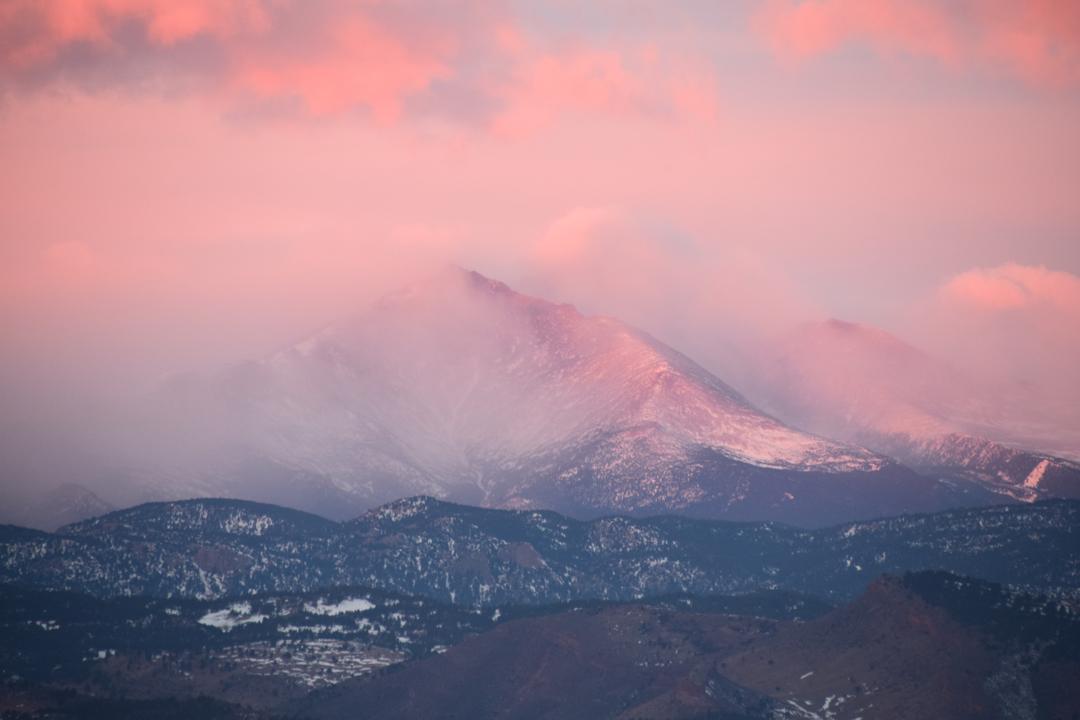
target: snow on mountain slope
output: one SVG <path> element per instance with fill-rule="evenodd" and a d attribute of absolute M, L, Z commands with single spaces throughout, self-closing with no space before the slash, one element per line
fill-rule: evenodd
<path fill-rule="evenodd" d="M 431 454 L 452 465 L 469 460 L 469 453 L 517 456 L 614 429 L 654 426 L 681 445 L 696 444 L 717 448 L 730 457 L 764 467 L 820 466 L 824 468 L 878 469 L 881 459 L 859 448 L 847 448 L 786 427 L 754 409 L 741 396 L 683 356 L 618 321 L 603 317 L 585 318 L 572 308 L 518 295 L 501 283 L 452 271 L 435 282 L 386 299 L 370 314 L 326 329 L 298 345 L 278 353 L 264 365 L 310 388 L 332 376 L 354 388 L 348 409 L 374 424 L 409 431 L 394 435 L 420 456 Z M 376 406 L 370 399 L 388 390 L 395 396 Z M 428 431 L 424 436 L 412 433 L 418 424 Z"/>
<path fill-rule="evenodd" d="M 763 408 L 797 427 L 871 448 L 923 473 L 973 482 L 1012 500 L 1030 501 L 1044 497 L 1080 497 L 1080 443 L 1080 410 L 1066 398 L 1046 397 L 1030 386 L 1000 378 L 977 378 L 874 328 L 834 320 L 805 325 L 768 350 L 749 391 Z"/>
<path fill-rule="evenodd" d="M 574 308 L 519 295 L 501 283 L 453 267 L 429 281 L 384 299 L 368 312 L 334 324 L 266 358 L 210 375 L 177 377 L 160 394 L 148 425 L 170 441 L 146 440 L 137 476 L 161 495 L 229 495 L 279 503 L 338 517 L 399 497 L 423 493 L 459 502 L 498 507 L 547 507 L 577 514 L 681 512 L 702 515 L 816 524 L 971 502 L 871 451 L 797 431 L 758 411 L 743 397 L 683 355 L 615 319 L 581 316 Z"/>

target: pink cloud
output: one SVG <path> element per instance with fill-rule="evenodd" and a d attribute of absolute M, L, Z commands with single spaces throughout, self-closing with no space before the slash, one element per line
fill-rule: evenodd
<path fill-rule="evenodd" d="M 905 334 L 921 345 L 964 365 L 987 372 L 1010 375 L 1051 390 L 1057 394 L 1080 393 L 1080 374 L 1077 370 L 1077 359 L 1080 355 L 1080 276 L 1045 268 L 1008 263 L 992 268 L 976 268 L 954 276 L 911 311 Z"/>
<path fill-rule="evenodd" d="M 0 24 L 6 40 L 0 62 L 17 67 L 31 67 L 54 59 L 73 43 L 84 42 L 106 51 L 123 52 L 123 44 L 118 37 L 125 22 L 133 21 L 142 25 L 146 38 L 155 45 L 168 46 L 203 34 L 223 38 L 247 32 L 264 32 L 269 29 L 268 6 L 281 3 L 261 0 L 11 0 L 0 7 Z"/>
<path fill-rule="evenodd" d="M 337 114 L 359 105 L 368 105 L 379 121 L 392 122 L 400 116 L 405 99 L 430 87 L 435 80 L 450 80 L 455 75 L 449 63 L 456 53 L 460 39 L 452 33 L 430 29 L 418 44 L 364 17 L 354 16 L 345 19 L 327 33 L 325 48 L 313 54 L 299 57 L 280 56 L 275 48 L 240 53 L 236 59 L 236 70 L 227 80 L 230 90 L 242 93 L 247 91 L 260 98 L 301 97 L 313 115 Z"/>
<path fill-rule="evenodd" d="M 567 106 L 608 113 L 663 112 L 709 115 L 713 104 L 711 75 L 701 67 L 645 44 L 620 48 L 592 46 L 570 37 L 540 39 L 527 33 L 504 0 L 366 0 L 352 3 L 328 0 L 11 0 L 0 7 L 0 85 L 30 89 L 67 82 L 88 90 L 115 86 L 166 93 L 194 91 L 224 102 L 227 106 L 334 116 L 363 109 L 385 124 L 409 115 L 432 115 L 515 133 L 544 125 Z"/>
<path fill-rule="evenodd" d="M 794 61 L 830 52 L 851 41 L 863 41 L 885 56 L 901 53 L 934 58 L 953 69 L 977 66 L 1017 77 L 1038 85 L 1065 85 L 1080 82 L 1080 5 L 1070 0 L 908 0 L 769 0 L 755 18 L 756 29 L 767 39 L 777 56 Z"/>
<path fill-rule="evenodd" d="M 796 5 L 780 0 L 768 4 L 758 17 L 759 28 L 766 33 L 774 50 L 787 57 L 798 58 L 809 57 L 832 51 L 853 37 L 863 37 L 884 53 L 902 50 L 916 54 L 926 54 L 950 61 L 957 60 L 957 47 L 948 20 L 940 9 L 928 3 L 899 2 L 895 0 L 812 0 Z"/>
<path fill-rule="evenodd" d="M 516 134 L 549 124 L 565 107 L 627 115 L 648 114 L 679 114 L 711 119 L 715 116 L 716 105 L 711 74 L 700 65 L 695 67 L 675 56 L 661 57 L 655 46 L 648 45 L 635 52 L 578 47 L 555 54 L 533 50 L 523 43 L 519 45 L 527 59 L 519 65 L 515 82 L 507 86 L 507 109 L 497 117 L 493 127 L 499 133 Z"/>
<path fill-rule="evenodd" d="M 1080 278 L 1064 272 L 1049 271 L 1044 267 L 1028 267 L 1010 263 L 991 269 L 977 268 L 954 277 L 940 290 L 944 301 L 960 303 L 970 307 L 990 311 L 1042 307 L 1080 315 Z"/>

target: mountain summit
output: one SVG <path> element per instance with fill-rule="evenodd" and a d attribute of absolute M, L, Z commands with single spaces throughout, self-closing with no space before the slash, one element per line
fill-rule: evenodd
<path fill-rule="evenodd" d="M 791 428 L 756 409 L 738 393 L 691 360 L 644 333 L 612 318 L 582 316 L 573 307 L 519 295 L 500 282 L 452 267 L 429 280 L 383 299 L 366 313 L 333 324 L 268 357 L 211 374 L 177 377 L 161 390 L 154 416 L 160 436 L 182 439 L 171 467 L 143 465 L 136 475 L 159 496 L 228 495 L 284 504 L 339 518 L 399 497 L 426 494 L 460 503 L 509 508 L 550 508 L 574 515 L 678 513 L 716 518 L 780 520 L 808 526 L 902 512 L 932 510 L 958 501 L 951 489 L 861 447 L 834 442 Z"/>

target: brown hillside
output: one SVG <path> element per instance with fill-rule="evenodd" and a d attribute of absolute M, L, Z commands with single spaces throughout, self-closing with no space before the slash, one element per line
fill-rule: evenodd
<path fill-rule="evenodd" d="M 774 635 L 755 639 L 748 648 L 721 660 L 720 670 L 732 680 L 786 701 L 794 701 L 824 717 L 831 710 L 837 720 L 860 717 L 864 720 L 902 718 L 998 718 L 997 701 L 984 689 L 988 680 L 998 671 L 999 659 L 982 636 L 961 626 L 942 609 L 930 605 L 904 588 L 900 578 L 883 576 L 872 582 L 863 596 L 830 614 L 799 626 L 789 626 Z"/>
<path fill-rule="evenodd" d="M 864 596 L 837 611 L 807 623 L 785 623 L 742 617 L 680 613 L 657 607 L 627 606 L 509 622 L 435 657 L 390 674 L 344 682 L 288 707 L 291 712 L 324 720 L 352 718 L 361 707 L 365 718 L 565 720 L 590 718 L 672 720 L 697 717 L 798 717 L 824 720 L 975 719 L 1007 717 L 1069 719 L 1077 708 L 1071 662 L 1044 663 L 1028 670 L 1024 648 L 1002 648 L 997 641 L 959 623 L 944 610 L 907 591 L 901 579 L 884 576 L 872 582 Z"/>
<path fill-rule="evenodd" d="M 289 708 L 298 714 L 326 720 L 356 717 L 356 708 L 364 708 L 364 718 L 399 718 L 563 720 L 628 717 L 686 718 L 712 711 L 756 712 L 748 717 L 763 717 L 757 711 L 770 705 L 769 699 L 744 688 L 733 688 L 714 675 L 715 657 L 732 653 L 752 639 L 766 637 L 780 626 L 778 622 L 740 617 L 678 613 L 655 607 L 626 606 L 598 611 L 580 611 L 512 622 L 470 639 L 440 655 L 397 672 L 370 679 L 346 682 L 311 696 L 310 700 Z"/>

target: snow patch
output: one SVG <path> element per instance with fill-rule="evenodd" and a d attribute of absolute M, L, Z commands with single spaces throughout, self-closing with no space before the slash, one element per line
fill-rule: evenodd
<path fill-rule="evenodd" d="M 1024 482 L 1024 487 L 1033 489 L 1037 488 L 1050 463 L 1045 459 L 1038 463 L 1034 469 L 1028 475 Z"/>
<path fill-rule="evenodd" d="M 268 616 L 260 614 L 252 614 L 251 603 L 243 602 L 233 604 L 228 608 L 218 611 L 208 613 L 197 621 L 201 624 L 218 628 L 227 632 L 242 624 L 264 621 Z"/>
<path fill-rule="evenodd" d="M 325 626 L 327 625 L 307 626 L 286 625 L 279 628 L 279 632 L 284 634 L 299 633 L 345 633 L 349 631 L 346 627 L 339 625 Z"/>
<path fill-rule="evenodd" d="M 334 616 L 340 614 L 352 612 L 363 612 L 374 608 L 377 606 L 368 600 L 363 598 L 350 598 L 331 605 L 324 604 L 324 602 L 321 598 L 316 605 L 308 604 L 304 605 L 306 611 L 313 614 Z"/>

